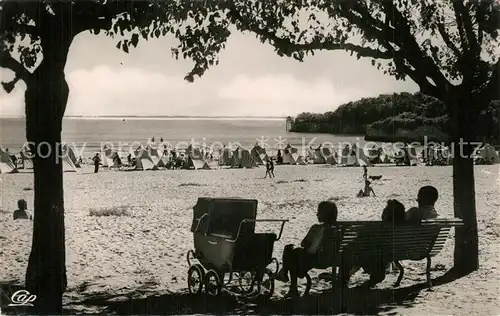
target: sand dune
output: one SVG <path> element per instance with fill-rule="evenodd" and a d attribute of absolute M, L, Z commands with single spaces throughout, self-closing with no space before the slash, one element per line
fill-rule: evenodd
<path fill-rule="evenodd" d="M 90 168 L 74 174 L 65 174 L 65 196 L 67 239 L 67 268 L 69 284 L 65 302 L 68 306 L 92 295 L 99 294 L 117 295 L 131 293 L 147 295 L 186 291 L 186 275 L 188 267 L 184 254 L 193 246 L 192 236 L 189 230 L 192 214 L 191 209 L 199 196 L 223 197 L 234 196 L 259 199 L 258 218 L 286 218 L 291 220 L 286 225 L 282 239 L 275 244 L 275 256 L 280 257 L 284 244 L 299 243 L 309 226 L 314 223 L 317 204 L 324 199 L 335 198 L 339 205 L 339 220 L 378 219 L 387 199 L 396 198 L 408 208 L 414 205 L 419 186 L 431 184 L 439 188 L 440 196 L 436 208 L 442 217 L 452 217 L 452 167 L 376 167 L 368 169 L 370 174 L 383 175 L 382 180 L 372 182 L 377 197 L 356 198 L 355 194 L 363 185 L 361 168 L 338 168 L 330 166 L 309 165 L 305 166 L 277 166 L 275 179 L 264 179 L 265 168 L 187 171 L 104 172 L 94 175 Z M 500 313 L 498 302 L 500 278 L 497 267 L 499 255 L 498 239 L 500 234 L 498 166 L 476 166 L 476 187 L 481 254 L 481 269 L 467 277 L 435 288 L 435 292 L 421 292 L 412 307 L 396 309 L 397 313 L 407 315 L 455 314 L 466 315 L 491 315 Z M 31 221 L 12 221 L 12 213 L 19 198 L 24 198 L 33 206 L 33 191 L 23 190 L 33 186 L 32 173 L 0 174 L 1 201 L 0 210 L 0 281 L 23 281 L 31 242 Z M 424 268 L 426 262 L 403 262 L 408 268 L 401 286 L 405 287 L 425 281 Z M 438 266 L 432 277 L 439 276 L 452 265 L 453 243 L 451 238 L 446 247 L 432 262 Z M 126 211 L 125 216 L 91 217 L 90 211 L 99 211 L 118 207 Z M 331 286 L 318 278 L 319 271 L 313 271 L 313 294 Z M 287 290 L 287 284 L 276 282 L 276 293 L 274 298 L 279 300 Z M 389 275 L 379 288 L 390 288 L 397 275 Z M 359 284 L 367 277 L 358 272 L 351 284 Z M 280 228 L 257 226 L 258 230 Z"/>

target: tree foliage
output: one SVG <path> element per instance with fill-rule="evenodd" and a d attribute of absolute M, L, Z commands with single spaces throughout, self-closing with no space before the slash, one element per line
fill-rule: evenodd
<path fill-rule="evenodd" d="M 43 58 L 43 41 L 54 35 L 48 32 L 46 24 L 64 19 L 71 20 L 70 25 L 69 43 L 78 34 L 87 30 L 97 35 L 102 33 L 117 40 L 117 47 L 127 53 L 143 40 L 169 35 L 175 36 L 179 42 L 177 47 L 172 48 L 172 55 L 176 58 L 190 58 L 194 63 L 192 70 L 186 75 L 186 80 L 193 81 L 195 76 L 200 76 L 211 66 L 217 64 L 217 54 L 222 49 L 230 33 L 228 20 L 217 9 L 219 4 L 209 1 L 135 1 L 113 0 L 65 1 L 29 1 L 5 0 L 0 3 L 0 11 L 2 15 L 0 38 L 0 67 L 12 69 L 16 74 L 16 81 L 20 79 L 26 80 Z M 9 93 L 13 89 L 12 83 L 3 85 Z"/>
<path fill-rule="evenodd" d="M 387 118 L 397 116 L 406 112 L 411 112 L 420 117 L 427 118 L 434 118 L 442 116 L 446 114 L 445 105 L 437 99 L 418 93 L 413 94 L 404 92 L 398 93 L 382 95 L 372 98 L 363 98 L 357 101 L 345 103 L 341 105 L 334 111 L 323 113 L 301 113 L 294 119 L 293 131 L 302 132 L 321 132 L 355 134 L 364 134 L 369 125 Z M 327 125 L 331 130 L 325 130 Z"/>
<path fill-rule="evenodd" d="M 278 54 L 303 60 L 306 55 L 313 54 L 315 50 L 346 50 L 360 58 L 364 57 L 372 59 L 372 65 L 400 80 L 408 77 L 417 83 L 423 93 L 443 101 L 450 112 L 456 111 L 451 107 L 452 91 L 468 93 L 475 104 L 471 104 L 469 108 L 472 118 L 479 113 L 493 100 L 498 99 L 499 51 L 498 25 L 500 2 L 492 0 L 477 1 L 369 0 L 335 1 L 325 0 L 297 0 L 295 1 L 278 1 L 274 3 L 247 1 L 237 1 L 240 12 L 233 17 L 234 22 L 240 29 L 255 32 L 262 41 L 270 42 L 275 48 Z"/>
<path fill-rule="evenodd" d="M 432 97 L 426 96 L 419 92 L 414 94 L 404 92 L 387 95 L 382 95 L 372 98 L 363 98 L 357 101 L 342 104 L 336 110 L 323 113 L 316 113 L 304 112 L 296 116 L 292 125 L 291 132 L 353 134 L 359 135 L 363 134 L 370 138 L 368 130 L 375 131 L 388 135 L 399 130 L 413 131 L 422 126 L 430 126 L 440 132 L 443 137 L 442 141 L 449 140 L 451 131 L 450 126 L 450 119 L 447 114 L 444 103 Z M 477 128 L 478 140 L 496 144 L 500 143 L 500 101 L 496 100 L 480 113 L 476 126 L 471 128 Z M 417 139 L 405 139 L 405 141 L 412 141 Z M 393 139 L 393 137 L 384 137 L 384 139 Z M 420 139 L 420 134 L 414 136 Z"/>

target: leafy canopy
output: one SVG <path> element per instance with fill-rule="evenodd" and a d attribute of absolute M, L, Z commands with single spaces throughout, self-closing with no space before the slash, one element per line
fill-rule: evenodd
<path fill-rule="evenodd" d="M 175 57 L 191 58 L 195 65 L 185 78 L 192 81 L 195 76 L 200 76 L 211 66 L 217 64 L 217 56 L 230 34 L 230 26 L 234 25 L 238 30 L 252 32 L 263 42 L 271 42 L 278 54 L 300 60 L 317 50 L 346 50 L 357 56 L 372 58 L 373 65 L 398 79 L 409 77 L 419 85 L 422 93 L 447 102 L 451 91 L 456 88 L 465 88 L 485 107 L 492 100 L 497 99 L 500 55 L 498 34 L 500 2 L 493 0 L 474 1 L 470 0 L 451 1 L 413 0 L 261 0 L 214 0 L 128 1 L 124 0 L 52 1 L 47 0 L 29 1 L 4 0 L 0 2 L 2 18 L 2 30 L 0 34 L 0 66 L 12 69 L 20 76 L 35 65 L 43 51 L 41 41 L 52 34 L 47 34 L 47 24 L 68 21 L 72 36 L 87 30 L 97 33 L 102 31 L 109 36 L 127 36 L 117 43 L 117 47 L 127 52 L 142 40 L 173 34 L 181 43 L 171 51 Z M 11 53 L 21 55 L 17 64 Z"/>
<path fill-rule="evenodd" d="M 270 42 L 276 49 L 278 54 L 301 60 L 316 50 L 346 50 L 357 56 L 372 58 L 373 65 L 398 79 L 409 77 L 419 85 L 422 92 L 446 102 L 449 95 L 449 91 L 456 87 L 469 87 L 473 96 L 485 99 L 483 103 L 487 106 L 491 100 L 496 99 L 500 51 L 498 34 L 500 2 L 493 0 L 472 1 L 464 0 L 457 1 L 407 0 L 299 0 L 253 1 L 234 1 L 237 9 L 230 13 L 232 20 L 240 29 L 254 32 L 264 41 Z"/>
<path fill-rule="evenodd" d="M 186 79 L 193 82 L 195 76 L 200 76 L 211 66 L 217 63 L 217 53 L 222 49 L 230 33 L 229 22 L 219 11 L 217 2 L 209 1 L 157 1 L 94 0 L 78 1 L 49 1 L 45 0 L 31 1 L 5 0 L 0 2 L 0 13 L 2 17 L 2 28 L 0 32 L 0 67 L 12 69 L 17 75 L 16 79 L 27 79 L 42 59 L 44 42 L 50 42 L 54 36 L 49 26 L 54 25 L 64 28 L 70 33 L 63 44 L 69 46 L 74 36 L 87 30 L 95 34 L 103 33 L 113 38 L 122 37 L 117 43 L 117 47 L 127 53 L 141 41 L 170 34 L 176 37 L 180 43 L 171 50 L 175 58 L 191 58 L 194 62 L 193 69 L 187 74 Z M 13 85 L 3 84 L 7 91 L 12 90 Z"/>

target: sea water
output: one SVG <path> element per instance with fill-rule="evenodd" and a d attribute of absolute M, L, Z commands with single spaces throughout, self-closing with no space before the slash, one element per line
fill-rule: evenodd
<path fill-rule="evenodd" d="M 250 150 L 257 142 L 272 154 L 283 148 L 288 144 L 294 147 L 316 148 L 321 144 L 328 147 L 341 146 L 345 142 L 364 144 L 363 136 L 298 133 L 287 132 L 285 119 L 277 118 L 153 118 L 117 118 L 65 118 L 63 122 L 62 140 L 72 144 L 76 151 L 87 157 L 98 151 L 105 143 L 120 152 L 128 152 L 135 149 L 141 144 L 145 145 L 152 137 L 158 145 L 161 138 L 175 148 L 186 148 L 190 143 L 199 148 L 204 147 L 215 149 L 225 146 L 235 148 L 239 145 Z M 14 153 L 18 153 L 26 141 L 25 122 L 24 118 L 0 118 L 0 145 Z"/>

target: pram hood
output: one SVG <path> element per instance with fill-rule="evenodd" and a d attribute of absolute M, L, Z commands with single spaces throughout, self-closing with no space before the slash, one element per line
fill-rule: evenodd
<path fill-rule="evenodd" d="M 245 219 L 256 219 L 258 201 L 254 199 L 232 198 L 218 198 L 200 197 L 193 209 L 193 219 L 191 228 L 191 232 L 195 232 L 207 234 L 219 234 L 230 235 L 233 239 L 237 236 L 240 223 Z M 253 233 L 255 230 L 255 222 L 250 222 L 242 226 L 242 233 Z"/>

